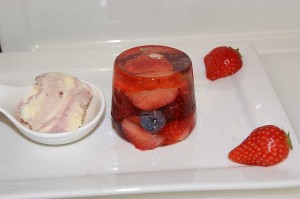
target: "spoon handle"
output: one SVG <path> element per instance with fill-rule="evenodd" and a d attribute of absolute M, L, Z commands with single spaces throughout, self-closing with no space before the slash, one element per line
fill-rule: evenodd
<path fill-rule="evenodd" d="M 20 102 L 23 97 L 25 93 L 25 87 L 14 87 L 6 85 L 0 84 L 0 112 L 2 112 L 7 111 L 12 112 L 17 108 L 17 104 Z"/>
<path fill-rule="evenodd" d="M 9 86 L 1 84 L 0 85 L 0 108 L 5 108 L 7 104 L 8 102 L 9 104 L 9 102 L 16 91 L 15 91 L 14 87 Z"/>

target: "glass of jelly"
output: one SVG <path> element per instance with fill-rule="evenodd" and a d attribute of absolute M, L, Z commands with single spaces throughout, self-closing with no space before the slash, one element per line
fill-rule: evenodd
<path fill-rule="evenodd" d="M 131 143 L 137 148 L 141 150 L 150 150 L 158 147 L 177 143 L 187 138 L 194 128 L 196 121 L 196 108 L 192 62 L 188 55 L 181 51 L 171 47 L 154 45 L 147 45 L 131 48 L 121 53 L 115 60 L 114 65 L 112 89 L 112 105 L 111 109 L 112 123 L 114 129 L 119 136 Z"/>

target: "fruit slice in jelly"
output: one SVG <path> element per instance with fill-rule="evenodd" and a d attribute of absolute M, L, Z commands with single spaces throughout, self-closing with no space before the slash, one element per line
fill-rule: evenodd
<path fill-rule="evenodd" d="M 181 120 L 175 120 L 167 123 L 164 127 L 160 132 L 159 135 L 160 135 L 165 138 L 164 143 L 163 141 L 162 145 L 167 145 L 176 143 L 185 139 L 188 137 L 193 127 L 194 127 L 193 124 L 195 120 L 195 113 L 190 116 Z"/>
<path fill-rule="evenodd" d="M 173 74 L 174 74 L 173 67 L 169 61 L 162 55 L 157 53 L 151 53 L 147 54 L 144 54 L 137 57 L 126 62 L 124 66 L 124 70 L 136 76 L 149 77 L 158 77 L 167 76 Z"/>
<path fill-rule="evenodd" d="M 141 150 L 148 150 L 157 148 L 164 140 L 165 139 L 161 136 L 156 134 L 149 134 L 151 133 L 145 131 L 144 129 L 134 122 L 128 119 L 124 119 L 121 124 L 123 131 L 130 142 L 137 148 Z"/>
<path fill-rule="evenodd" d="M 149 91 L 133 92 L 127 92 L 125 93 L 126 95 L 134 106 L 140 109 L 145 110 L 154 110 L 164 106 L 174 101 L 179 91 L 177 88 L 170 88 L 168 89 L 158 89 Z"/>

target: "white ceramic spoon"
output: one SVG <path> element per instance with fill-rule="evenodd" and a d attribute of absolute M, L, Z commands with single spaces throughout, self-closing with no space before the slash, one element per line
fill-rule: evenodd
<path fill-rule="evenodd" d="M 14 87 L 0 84 L 0 111 L 26 136 L 31 139 L 35 141 L 43 144 L 54 145 L 58 145 L 70 143 L 80 139 L 85 136 L 95 128 L 104 112 L 105 106 L 105 99 L 102 91 L 97 87 L 90 82 L 84 82 L 88 84 L 93 91 L 94 95 L 90 103 L 86 113 L 83 126 L 76 130 L 72 131 L 56 133 L 44 133 L 38 132 L 31 130 L 24 126 L 19 122 L 17 111 L 17 107 L 20 102 L 32 88 L 32 85 L 27 86 L 23 87 Z"/>

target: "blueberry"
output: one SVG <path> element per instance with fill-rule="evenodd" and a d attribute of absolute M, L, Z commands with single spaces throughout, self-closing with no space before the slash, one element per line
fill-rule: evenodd
<path fill-rule="evenodd" d="M 160 131 L 164 126 L 166 122 L 165 116 L 164 115 L 161 111 L 157 110 L 153 110 L 151 111 L 145 111 L 141 112 L 140 117 L 140 125 L 147 131 L 151 133 L 156 133 Z"/>

